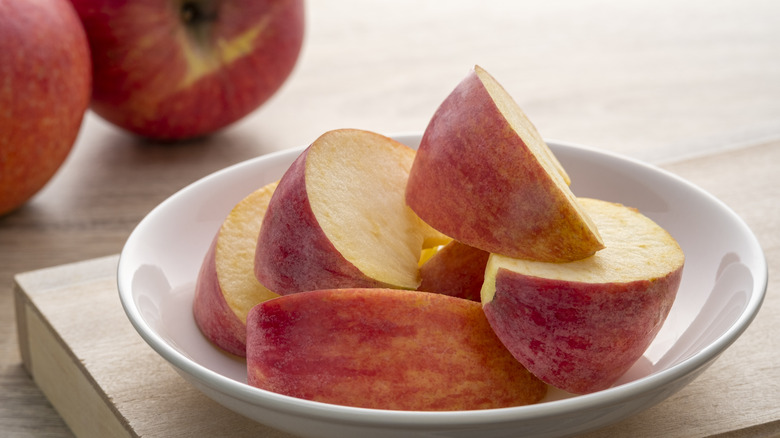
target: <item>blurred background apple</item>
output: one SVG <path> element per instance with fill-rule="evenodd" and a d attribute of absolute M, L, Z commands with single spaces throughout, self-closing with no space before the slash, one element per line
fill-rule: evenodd
<path fill-rule="evenodd" d="M 91 83 L 90 56 L 87 40 L 80 22 L 68 0 L 0 0 L 0 215 L 7 213 L 23 204 L 39 191 L 53 176 L 67 157 L 77 137 L 89 100 Z"/>
<path fill-rule="evenodd" d="M 260 106 L 278 90 L 292 71 L 302 46 L 304 27 L 304 0 L 72 0 L 85 27 L 92 51 L 94 84 L 91 109 L 111 123 L 144 137 L 165 140 L 178 140 L 206 135 L 237 121 Z"/>

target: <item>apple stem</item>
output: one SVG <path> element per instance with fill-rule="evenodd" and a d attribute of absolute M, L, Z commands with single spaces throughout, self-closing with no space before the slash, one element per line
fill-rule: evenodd
<path fill-rule="evenodd" d="M 185 24 L 198 24 L 198 23 L 215 21 L 217 17 L 216 11 L 206 12 L 197 1 L 187 1 L 182 4 L 181 11 L 181 15 L 182 19 Z"/>

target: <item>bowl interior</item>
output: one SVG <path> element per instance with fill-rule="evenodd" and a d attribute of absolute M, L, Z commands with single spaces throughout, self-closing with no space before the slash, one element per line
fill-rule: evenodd
<path fill-rule="evenodd" d="M 551 147 L 572 178 L 572 189 L 577 196 L 601 198 L 635 207 L 667 229 L 678 240 L 686 255 L 686 264 L 677 298 L 663 327 L 642 358 L 617 382 L 616 387 L 583 397 L 598 403 L 611 393 L 623 397 L 692 372 L 712 360 L 738 337 L 758 311 L 766 286 L 766 262 L 755 237 L 741 219 L 717 199 L 680 178 L 654 167 L 622 157 L 566 143 L 549 141 Z M 221 353 L 200 334 L 192 317 L 191 306 L 197 274 L 211 240 L 231 208 L 253 190 L 280 177 L 303 148 L 296 148 L 267 155 L 224 169 L 192 184 L 174 195 L 156 208 L 134 230 L 121 254 L 118 275 L 120 296 L 128 317 L 144 339 L 160 354 L 192 379 L 223 387 L 225 393 L 240 390 L 240 398 L 250 404 L 275 395 L 246 386 L 245 362 Z M 565 407 L 571 396 L 553 390 L 545 402 L 532 408 L 534 413 Z M 419 136 L 401 136 L 400 140 L 414 147 L 419 143 Z M 514 415 L 529 407 L 508 408 Z M 467 416 L 483 414 L 475 411 L 462 414 Z"/>

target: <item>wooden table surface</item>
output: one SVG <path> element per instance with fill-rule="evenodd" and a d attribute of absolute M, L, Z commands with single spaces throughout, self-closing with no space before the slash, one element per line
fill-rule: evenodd
<path fill-rule="evenodd" d="M 757 153 L 777 160 L 780 134 L 780 1 L 665 0 L 626 2 L 617 0 L 493 1 L 422 1 L 366 2 L 354 0 L 308 1 L 307 36 L 298 66 L 286 84 L 266 105 L 226 130 L 204 139 L 178 144 L 155 144 L 126 134 L 88 112 L 73 152 L 51 183 L 23 208 L 0 218 L 0 436 L 72 436 L 69 430 L 23 369 L 19 352 L 12 294 L 13 274 L 118 253 L 131 230 L 148 211 L 183 186 L 222 167 L 276 150 L 307 144 L 326 130 L 348 127 L 372 130 L 387 134 L 421 132 L 436 107 L 475 63 L 485 67 L 513 95 L 545 137 L 581 143 L 683 171 L 685 175 L 732 206 L 757 232 L 770 264 L 770 296 L 775 293 L 773 274 L 780 272 L 780 211 L 773 199 L 780 201 L 780 175 L 764 171 L 773 181 L 751 184 L 751 168 L 744 168 L 744 178 L 731 175 L 729 187 L 718 183 L 723 164 L 739 159 L 742 150 L 749 150 L 755 164 Z M 716 427 L 696 429 L 707 435 L 767 436 L 767 428 L 729 427 L 728 410 Z M 779 365 L 777 352 L 768 364 L 755 363 L 756 368 Z M 780 315 L 761 312 L 762 321 L 776 320 Z M 760 164 L 779 168 L 776 160 Z M 755 396 L 780 398 L 772 392 Z M 774 417 L 774 433 L 780 427 Z M 745 415 L 734 409 L 734 417 Z"/>

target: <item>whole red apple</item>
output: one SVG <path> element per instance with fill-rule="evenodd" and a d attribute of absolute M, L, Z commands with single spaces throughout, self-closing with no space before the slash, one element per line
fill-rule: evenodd
<path fill-rule="evenodd" d="M 260 106 L 278 90 L 290 74 L 297 60 L 303 40 L 304 20 L 304 0 L 71 0 L 82 19 L 92 50 L 94 80 L 91 109 L 114 124 L 144 137 L 167 140 L 178 140 L 206 135 L 237 121 Z"/>
<path fill-rule="evenodd" d="M 83 117 L 89 103 L 91 76 L 89 47 L 82 25 L 68 0 L 0 0 L 0 215 L 10 212 L 26 202 L 46 184 L 60 167 L 71 150 L 79 131 Z"/>

